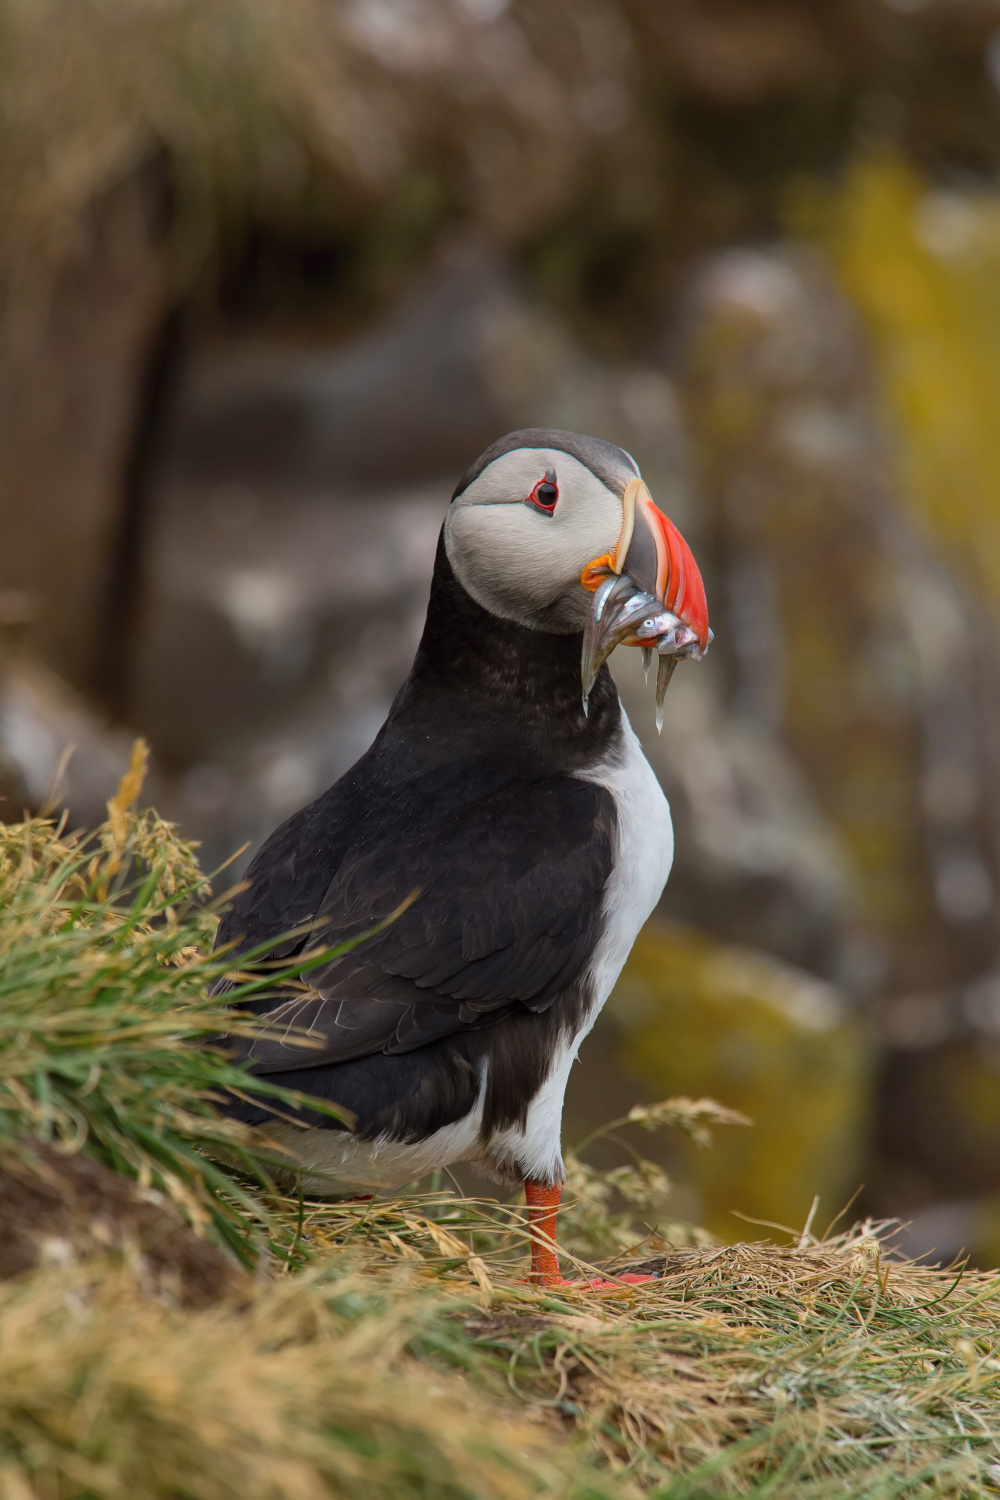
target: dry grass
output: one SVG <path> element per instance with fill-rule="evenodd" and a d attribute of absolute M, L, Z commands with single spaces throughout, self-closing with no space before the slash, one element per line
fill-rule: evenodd
<path fill-rule="evenodd" d="M 575 106 L 583 91 L 610 90 L 628 100 L 629 45 L 594 45 L 601 28 L 623 31 L 613 0 L 517 0 L 495 28 L 477 21 L 476 7 L 435 0 L 419 6 L 338 5 L 319 0 L 6 0 L 0 14 L 0 288 L 6 278 L 18 317 L 88 232 L 87 211 L 109 190 L 153 159 L 166 159 L 171 186 L 173 267 L 179 286 L 186 286 L 212 256 L 231 249 L 255 219 L 314 236 L 317 224 L 349 231 L 365 224 L 390 277 L 448 214 L 519 241 L 565 200 L 580 168 L 605 140 Z M 489 147 L 500 131 L 503 150 Z M 375 211 L 389 203 L 384 223 Z"/>
<path fill-rule="evenodd" d="M 740 1123 L 710 1101 L 668 1101 L 608 1127 L 631 1160 L 608 1174 L 572 1159 L 566 1266 L 657 1254 L 663 1274 L 653 1282 L 600 1293 L 583 1285 L 538 1291 L 524 1283 L 528 1234 L 523 1208 L 436 1191 L 342 1206 L 274 1196 L 265 1174 L 238 1182 L 209 1160 L 230 1128 L 211 1112 L 212 1089 L 249 1081 L 201 1043 L 222 1018 L 205 1000 L 214 919 L 192 851 L 151 814 L 131 814 L 126 784 L 94 838 L 80 842 L 39 821 L 1 831 L 0 881 L 0 1144 L 8 1153 L 41 1136 L 48 1144 L 37 1160 L 78 1152 L 159 1194 L 201 1232 L 238 1250 L 248 1225 L 270 1252 L 258 1260 L 256 1285 L 238 1276 L 209 1310 L 181 1306 L 175 1277 L 149 1274 L 153 1255 L 130 1205 L 111 1240 L 97 1221 L 55 1237 L 48 1209 L 44 1232 L 59 1256 L 0 1286 L 0 1500 L 68 1500 L 72 1497 L 309 1500 L 318 1495 L 459 1497 L 634 1496 L 904 1497 L 961 1497 L 1000 1493 L 1000 1279 L 977 1273 L 933 1270 L 893 1260 L 876 1225 L 819 1242 L 805 1231 L 789 1244 L 711 1245 L 690 1226 L 668 1226 L 665 1182 L 636 1148 L 638 1129 L 676 1126 L 703 1140 L 708 1125 Z M 31 1150 L 18 1159 L 19 1182 L 30 1168 Z"/>
<path fill-rule="evenodd" d="M 366 1500 L 432 1495 L 447 1500 L 486 1496 L 509 1500 L 534 1495 L 610 1495 L 595 1471 L 584 1486 L 579 1459 L 540 1427 L 448 1367 L 461 1334 L 447 1326 L 439 1303 L 390 1278 L 379 1285 L 351 1274 L 291 1281 L 262 1290 L 251 1310 L 183 1314 L 139 1294 L 129 1273 L 108 1268 L 104 1273 L 49 1271 L 0 1288 L 0 1494 L 13 1500 L 90 1495 L 125 1500 L 148 1496 L 195 1496 L 221 1500 L 315 1500 L 330 1494 Z"/>
<path fill-rule="evenodd" d="M 189 1314 L 142 1294 L 130 1270 L 93 1264 L 37 1272 L 0 1290 L 0 1429 L 8 1471 L 0 1467 L 0 1495 L 277 1496 L 347 1495 L 516 1496 L 535 1494 L 806 1497 L 977 1496 L 1000 1491 L 1000 1281 L 992 1276 L 927 1269 L 887 1259 L 870 1227 L 826 1241 L 791 1245 L 752 1244 L 671 1250 L 658 1281 L 599 1294 L 583 1286 L 537 1291 L 523 1283 L 524 1257 L 486 1239 L 517 1239 L 516 1215 L 499 1224 L 496 1206 L 438 1195 L 371 1205 L 287 1205 L 315 1264 L 261 1283 L 251 1307 Z M 34 1487 L 3 1490 L 5 1471 Z"/>
<path fill-rule="evenodd" d="M 858 1233 L 827 1243 L 783 1250 L 766 1244 L 677 1252 L 656 1287 L 605 1299 L 598 1314 L 591 1299 L 574 1298 L 577 1314 L 583 1301 L 590 1324 L 577 1330 L 564 1314 L 528 1338 L 501 1319 L 481 1334 L 505 1354 L 526 1400 L 548 1399 L 567 1412 L 609 1459 L 627 1462 L 650 1482 L 662 1477 L 662 1466 L 687 1475 L 690 1493 L 752 1493 L 758 1490 L 793 1495 L 984 1494 L 1000 1476 L 1000 1359 L 1000 1281 L 984 1276 L 951 1277 L 901 1264 L 880 1271 L 877 1243 Z"/>
<path fill-rule="evenodd" d="M 668 1249 L 661 1280 L 599 1294 L 582 1285 L 540 1292 L 523 1285 L 525 1225 L 519 1210 L 443 1195 L 362 1205 L 303 1205 L 297 1223 L 319 1260 L 347 1246 L 369 1274 L 386 1275 L 393 1263 L 408 1265 L 443 1296 L 474 1292 L 484 1310 L 463 1322 L 478 1354 L 488 1354 L 495 1378 L 530 1411 L 544 1414 L 557 1431 L 583 1432 L 591 1449 L 627 1478 L 666 1495 L 769 1494 L 784 1496 L 963 1496 L 1000 1492 L 1000 1278 L 990 1274 L 924 1267 L 892 1257 L 891 1226 L 864 1225 L 824 1241 L 802 1234 L 788 1247 L 765 1243 Z"/>

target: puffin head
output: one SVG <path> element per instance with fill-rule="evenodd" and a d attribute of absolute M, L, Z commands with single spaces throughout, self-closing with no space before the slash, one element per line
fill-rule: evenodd
<path fill-rule="evenodd" d="M 653 502 L 633 458 L 621 448 L 600 439 L 552 429 L 523 429 L 504 436 L 485 450 L 458 483 L 444 526 L 444 545 L 455 576 L 471 597 L 488 612 L 534 630 L 559 634 L 583 633 L 581 669 L 583 708 L 600 667 L 618 643 L 642 647 L 647 671 L 654 652 L 658 655 L 657 726 L 662 724 L 662 701 L 676 661 L 685 657 L 700 659 L 712 639 L 703 582 L 692 553 L 677 528 Z"/>

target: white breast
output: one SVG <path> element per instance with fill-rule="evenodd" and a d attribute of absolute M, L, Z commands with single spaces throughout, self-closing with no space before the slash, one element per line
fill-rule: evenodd
<path fill-rule="evenodd" d="M 618 830 L 613 869 L 605 890 L 602 934 L 594 953 L 590 971 L 596 1002 L 590 1026 L 609 995 L 639 932 L 660 899 L 673 862 L 674 840 L 669 804 L 623 709 L 622 736 L 606 759 L 593 768 L 579 774 L 582 779 L 593 781 L 609 790 L 616 805 Z"/>
<path fill-rule="evenodd" d="M 617 837 L 612 871 L 604 892 L 601 934 L 587 971 L 594 1001 L 579 1031 L 560 1046 L 544 1083 L 529 1107 L 524 1128 L 498 1132 L 489 1142 L 489 1157 L 542 1182 L 562 1180 L 561 1127 L 563 1104 L 569 1073 L 578 1051 L 609 996 L 641 928 L 658 903 L 672 866 L 674 842 L 669 804 L 622 709 L 622 734 L 605 759 L 578 776 L 608 789 L 614 800 L 617 813 Z"/>

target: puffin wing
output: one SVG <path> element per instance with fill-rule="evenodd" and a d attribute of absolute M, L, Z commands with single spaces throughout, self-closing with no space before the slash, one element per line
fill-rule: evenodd
<path fill-rule="evenodd" d="M 222 922 L 219 940 L 246 949 L 308 923 L 316 924 L 309 937 L 275 944 L 272 956 L 288 958 L 360 937 L 412 896 L 411 904 L 381 932 L 307 974 L 309 990 L 266 1008 L 271 1028 L 244 1053 L 257 1072 L 270 1073 L 336 1063 L 378 1052 L 407 1052 L 454 1032 L 491 1024 L 520 1007 L 542 1011 L 578 976 L 597 939 L 602 893 L 612 867 L 615 811 L 611 793 L 593 782 L 558 773 L 526 781 L 475 763 L 452 763 L 409 782 L 394 795 L 385 786 L 368 785 L 365 799 L 340 794 L 342 783 L 275 832 L 247 872 L 249 883 Z M 313 1045 L 306 1048 L 290 1038 L 305 1031 Z"/>

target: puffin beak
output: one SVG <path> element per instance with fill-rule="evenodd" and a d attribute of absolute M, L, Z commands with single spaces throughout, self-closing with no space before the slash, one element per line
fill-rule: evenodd
<path fill-rule="evenodd" d="M 642 647 L 646 673 L 655 650 L 659 658 L 656 693 L 656 727 L 661 730 L 663 699 L 678 659 L 701 659 L 712 640 L 703 581 L 695 559 L 679 531 L 653 502 L 642 479 L 631 479 L 623 495 L 623 528 L 614 552 L 593 560 L 581 572 L 581 584 L 594 595 L 585 632 L 581 668 L 584 709 L 586 713 L 589 694 L 600 667 L 619 643 Z"/>

